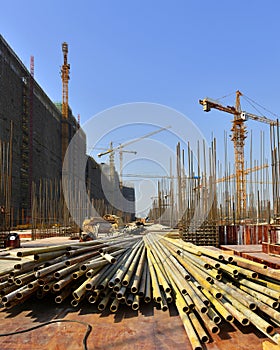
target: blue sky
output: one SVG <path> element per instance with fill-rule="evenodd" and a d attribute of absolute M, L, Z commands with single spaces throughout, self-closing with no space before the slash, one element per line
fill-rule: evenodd
<path fill-rule="evenodd" d="M 123 0 L 117 1 L 111 0 L 57 1 L 51 0 L 46 2 L 14 0 L 10 2 L 1 1 L 1 14 L 0 29 L 1 33 L 28 68 L 31 54 L 35 56 L 35 77 L 52 100 L 61 100 L 60 66 L 62 62 L 61 43 L 66 40 L 69 46 L 69 61 L 71 65 L 71 79 L 69 83 L 69 101 L 75 115 L 81 113 L 82 123 L 101 110 L 126 102 L 145 101 L 165 104 L 184 113 L 195 121 L 212 127 L 216 117 L 206 117 L 197 101 L 206 95 L 214 98 L 226 95 L 239 89 L 247 95 L 274 112 L 278 111 L 280 59 L 279 39 L 280 25 L 279 19 L 280 3 L 276 0 L 266 1 L 233 1 L 143 0 L 139 1 Z M 217 124 L 230 118 L 217 112 Z"/>
<path fill-rule="evenodd" d="M 0 32 L 28 68 L 31 54 L 35 56 L 35 78 L 53 101 L 61 100 L 62 91 L 60 73 L 62 61 L 61 42 L 66 41 L 69 46 L 68 60 L 71 65 L 69 88 L 69 103 L 75 115 L 81 114 L 81 124 L 85 123 L 95 114 L 119 104 L 135 102 L 151 102 L 165 105 L 184 114 L 194 122 L 209 142 L 213 133 L 218 138 L 218 148 L 222 151 L 224 140 L 224 130 L 230 133 L 230 115 L 216 111 L 207 114 L 203 112 L 198 100 L 205 97 L 219 98 L 233 93 L 238 89 L 277 115 L 279 107 L 280 48 L 279 43 L 280 23 L 279 18 L 280 4 L 278 0 L 261 1 L 239 0 L 232 1 L 182 0 L 145 0 L 137 1 L 125 0 L 43 1 L 30 0 L 1 1 Z M 249 130 L 253 128 L 257 149 L 258 129 L 264 129 L 268 139 L 268 127 L 252 121 L 247 124 Z M 242 109 L 258 114 L 252 107 L 242 100 Z M 234 94 L 223 100 L 224 104 L 234 104 Z M 121 135 L 113 142 L 123 142 L 128 135 Z M 109 139 L 105 139 L 101 146 L 106 146 Z M 129 137 L 138 137 L 137 133 Z M 270 119 L 274 116 L 266 114 Z"/>

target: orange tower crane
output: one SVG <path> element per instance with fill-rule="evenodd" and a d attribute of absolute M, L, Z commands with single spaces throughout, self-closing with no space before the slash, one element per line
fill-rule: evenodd
<path fill-rule="evenodd" d="M 69 65 L 67 61 L 68 51 L 68 45 L 65 41 L 62 44 L 62 49 L 64 62 L 62 67 L 61 70 L 62 84 L 63 88 L 62 97 L 62 115 L 64 118 L 68 118 L 68 82 L 70 78 L 70 63 Z"/>
<path fill-rule="evenodd" d="M 69 65 L 67 61 L 68 51 L 68 44 L 65 42 L 62 43 L 63 60 L 64 62 L 61 69 L 62 87 L 62 161 L 64 160 L 65 154 L 68 146 L 69 140 L 69 135 L 68 114 L 68 82 L 70 78 L 69 74 L 70 72 L 70 63 Z"/>
<path fill-rule="evenodd" d="M 207 98 L 198 101 L 202 105 L 205 112 L 209 112 L 213 108 L 233 115 L 235 117 L 232 121 L 232 135 L 231 139 L 234 144 L 235 167 L 236 189 L 236 216 L 237 222 L 243 221 L 246 211 L 246 183 L 244 165 L 244 150 L 246 135 L 247 134 L 245 122 L 249 119 L 252 119 L 257 121 L 266 123 L 272 125 L 277 125 L 277 121 L 269 119 L 264 116 L 258 116 L 241 110 L 240 103 L 240 97 L 243 94 L 238 90 L 236 93 L 236 100 L 235 107 L 231 106 L 223 106 L 218 102 L 214 100 Z"/>

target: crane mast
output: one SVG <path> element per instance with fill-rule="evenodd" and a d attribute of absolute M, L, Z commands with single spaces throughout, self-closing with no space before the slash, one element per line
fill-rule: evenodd
<path fill-rule="evenodd" d="M 62 111 L 61 109 L 62 115 L 62 153 L 61 155 L 65 165 L 65 168 L 69 169 L 68 159 L 67 161 L 65 158 L 66 151 L 69 144 L 69 134 L 68 111 L 68 85 L 70 69 L 70 63 L 69 65 L 67 61 L 68 49 L 68 44 L 65 42 L 62 43 L 63 60 L 63 64 L 61 69 L 62 87 Z"/>
<path fill-rule="evenodd" d="M 244 150 L 246 135 L 247 134 L 246 127 L 244 120 L 239 116 L 241 115 L 240 100 L 241 93 L 238 90 L 236 93 L 236 98 L 234 118 L 232 122 L 232 135 L 231 139 L 234 144 L 235 170 L 236 182 L 236 218 L 238 221 L 243 219 L 246 212 L 246 187 L 244 169 Z"/>
<path fill-rule="evenodd" d="M 235 107 L 231 106 L 223 106 L 218 102 L 214 100 L 207 98 L 198 101 L 202 105 L 205 112 L 209 112 L 213 108 L 233 115 L 234 117 L 232 121 L 232 129 L 231 127 L 232 134 L 231 139 L 234 145 L 235 167 L 236 189 L 236 207 L 235 211 L 236 215 L 236 221 L 241 222 L 245 218 L 246 212 L 246 177 L 245 179 L 246 172 L 244 169 L 244 150 L 246 135 L 247 134 L 245 122 L 249 119 L 269 124 L 273 126 L 278 125 L 278 121 L 272 120 L 267 118 L 263 116 L 258 116 L 241 110 L 240 103 L 240 98 L 243 94 L 238 90 L 236 92 L 236 96 Z"/>
<path fill-rule="evenodd" d="M 70 63 L 69 65 L 67 61 L 68 51 L 68 44 L 65 42 L 62 43 L 63 61 L 63 65 L 61 69 L 62 84 L 63 88 L 62 95 L 62 115 L 64 118 L 68 118 L 68 82 L 70 78 L 69 74 L 70 72 Z"/>

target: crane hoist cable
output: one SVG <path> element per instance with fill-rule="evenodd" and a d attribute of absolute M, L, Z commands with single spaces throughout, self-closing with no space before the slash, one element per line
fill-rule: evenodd
<path fill-rule="evenodd" d="M 243 98 L 259 113 L 262 114 L 256 107 L 257 106 L 261 108 L 265 111 L 269 113 L 278 119 L 280 118 L 277 114 L 269 110 L 265 107 L 261 105 L 252 99 L 247 96 L 243 94 Z"/>

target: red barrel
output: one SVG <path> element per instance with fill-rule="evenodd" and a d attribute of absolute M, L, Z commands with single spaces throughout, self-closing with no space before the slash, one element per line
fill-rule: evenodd
<path fill-rule="evenodd" d="M 20 246 L 20 238 L 18 234 L 16 233 L 12 233 L 8 234 L 8 235 L 6 239 L 6 247 L 15 248 L 19 248 Z"/>

